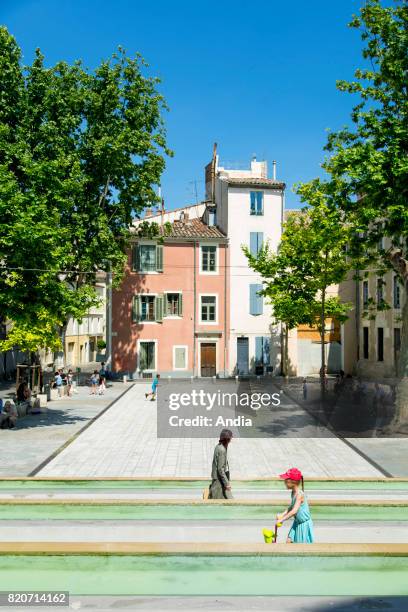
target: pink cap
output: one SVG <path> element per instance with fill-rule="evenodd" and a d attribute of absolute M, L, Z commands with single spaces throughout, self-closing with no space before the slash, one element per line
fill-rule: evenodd
<path fill-rule="evenodd" d="M 278 477 L 285 480 L 288 479 L 295 481 L 299 481 L 303 478 L 301 471 L 296 468 L 290 468 L 284 473 Z"/>

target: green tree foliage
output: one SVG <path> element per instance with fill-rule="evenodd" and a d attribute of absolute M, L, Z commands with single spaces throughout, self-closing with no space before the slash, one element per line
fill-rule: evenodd
<path fill-rule="evenodd" d="M 348 228 L 342 222 L 338 211 L 329 208 L 326 203 L 325 186 L 317 180 L 299 187 L 299 192 L 303 201 L 311 204 L 300 212 L 290 213 L 284 226 L 280 246 L 275 254 L 266 243 L 257 256 L 251 255 L 248 249 L 244 248 L 250 267 L 257 271 L 263 278 L 264 285 L 263 294 L 268 297 L 273 307 L 275 318 L 283 322 L 287 331 L 303 324 L 317 327 L 321 336 L 322 348 L 321 358 L 322 372 L 325 365 L 324 339 L 325 333 L 325 323 L 328 318 L 345 321 L 350 305 L 342 303 L 337 295 L 330 295 L 329 288 L 345 279 L 348 271 L 345 249 L 348 241 Z M 285 352 L 285 373 L 287 373 L 287 335 L 286 333 Z"/>
<path fill-rule="evenodd" d="M 162 114 L 166 104 L 157 90 L 157 79 L 144 76 L 145 64 L 141 57 L 129 58 L 121 48 L 111 59 L 103 62 L 91 73 L 78 62 L 71 66 L 62 61 L 48 68 L 39 49 L 31 66 L 22 67 L 20 50 L 14 39 L 3 26 L 0 30 L 0 261 L 0 314 L 15 323 L 4 349 L 16 341 L 22 349 L 32 349 L 33 345 L 55 347 L 58 343 L 58 327 L 63 326 L 70 315 L 80 319 L 97 300 L 93 286 L 96 270 L 112 270 L 114 279 L 119 282 L 123 269 L 130 224 L 141 210 L 157 201 L 154 186 L 158 184 L 165 165 L 165 155 L 170 153 L 166 145 Z M 65 280 L 61 280 L 60 271 L 65 272 Z"/>
<path fill-rule="evenodd" d="M 329 135 L 326 149 L 331 153 L 324 166 L 331 176 L 337 198 L 336 203 L 346 214 L 349 223 L 353 222 L 356 230 L 364 233 L 364 242 L 372 251 L 381 236 L 388 236 L 396 249 L 401 248 L 401 238 L 405 244 L 408 236 L 408 12 L 408 3 L 404 0 L 395 2 L 392 6 L 382 7 L 380 0 L 367 0 L 359 16 L 354 17 L 351 27 L 360 29 L 365 46 L 363 56 L 366 61 L 366 68 L 357 70 L 353 82 L 339 81 L 337 85 L 340 91 L 358 95 L 360 101 L 352 110 L 352 125 Z M 391 251 L 383 251 L 385 265 L 390 262 Z"/>
<path fill-rule="evenodd" d="M 358 96 L 358 101 L 351 113 L 352 125 L 329 135 L 326 149 L 330 154 L 323 166 L 330 176 L 332 203 L 341 210 L 347 223 L 354 227 L 354 238 L 351 242 L 350 254 L 356 261 L 355 267 L 364 270 L 370 265 L 380 268 L 379 273 L 392 268 L 399 277 L 404 288 L 405 300 L 399 370 L 403 377 L 397 397 L 400 417 L 408 418 L 408 258 L 407 251 L 408 229 L 408 4 L 406 0 L 396 0 L 391 4 L 384 5 L 380 0 L 367 0 L 358 15 L 353 18 L 350 26 L 359 29 L 364 43 L 363 57 L 365 61 L 364 68 L 355 71 L 355 80 L 351 82 L 339 81 L 337 85 L 340 90 Z M 383 249 L 376 246 L 381 237 L 385 237 Z"/>

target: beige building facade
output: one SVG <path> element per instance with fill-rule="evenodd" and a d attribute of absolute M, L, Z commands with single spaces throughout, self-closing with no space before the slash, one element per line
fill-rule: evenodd
<path fill-rule="evenodd" d="M 96 291 L 101 301 L 99 305 L 90 309 L 86 316 L 80 321 L 70 318 L 68 322 L 64 343 L 65 357 L 65 365 L 68 367 L 78 367 L 97 360 L 97 356 L 99 352 L 98 346 L 98 341 L 106 339 L 106 284 L 103 282 L 96 282 Z"/>
<path fill-rule="evenodd" d="M 356 301 L 354 313 L 354 322 L 358 333 L 356 351 L 356 374 L 368 379 L 380 379 L 396 376 L 402 333 L 402 312 L 404 296 L 403 288 L 396 274 L 392 271 L 388 271 L 383 277 L 377 276 L 373 271 L 360 280 L 355 282 L 357 286 L 356 293 Z"/>

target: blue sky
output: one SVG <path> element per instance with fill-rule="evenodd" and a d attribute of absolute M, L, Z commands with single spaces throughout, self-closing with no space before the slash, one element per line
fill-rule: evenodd
<path fill-rule="evenodd" d="M 162 184 L 167 209 L 195 202 L 195 180 L 199 199 L 203 194 L 203 167 L 211 157 L 213 141 L 217 142 L 221 161 L 247 165 L 254 153 L 261 159 L 277 160 L 277 176 L 287 183 L 287 207 L 297 207 L 299 202 L 290 189 L 295 182 L 308 180 L 319 174 L 327 128 L 336 129 L 349 121 L 350 97 L 335 90 L 335 79 L 351 78 L 360 58 L 361 43 L 357 31 L 346 28 L 351 16 L 361 5 L 363 0 L 290 0 L 261 0 L 257 2 L 224 0 L 217 2 L 184 0 L 139 2 L 131 0 L 3 0 L 0 5 L 0 22 L 8 27 L 22 48 L 25 61 L 31 61 L 34 49 L 39 46 L 50 64 L 62 59 L 69 61 L 80 58 L 91 68 L 110 55 L 118 45 L 124 46 L 129 54 L 140 52 L 150 65 L 149 72 L 162 78 L 161 89 L 171 109 L 165 117 L 169 144 L 176 155 L 168 161 Z"/>

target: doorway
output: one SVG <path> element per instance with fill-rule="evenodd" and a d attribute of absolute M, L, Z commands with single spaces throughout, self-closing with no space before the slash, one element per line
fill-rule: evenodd
<path fill-rule="evenodd" d="M 249 371 L 249 342 L 247 337 L 241 337 L 237 339 L 237 375 L 247 375 Z"/>
<path fill-rule="evenodd" d="M 201 343 L 200 348 L 200 362 L 201 366 L 200 371 L 202 377 L 211 377 L 216 375 L 216 343 Z"/>

